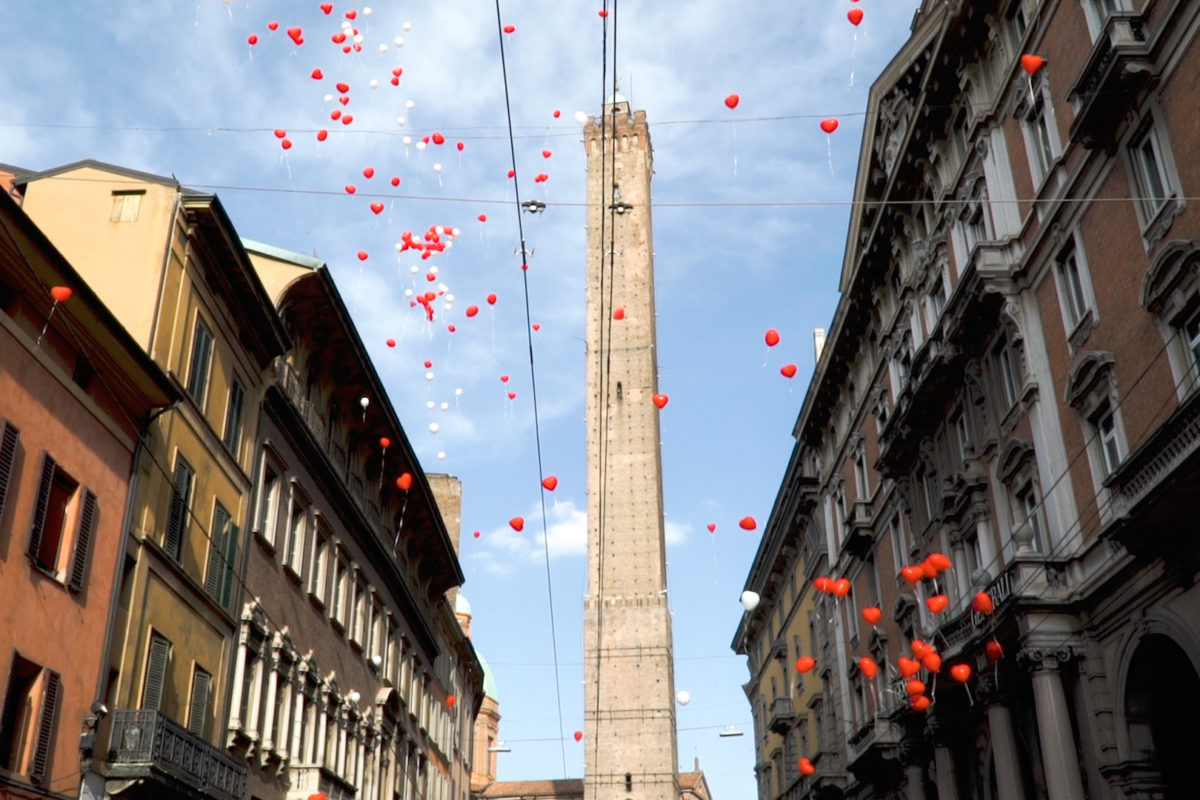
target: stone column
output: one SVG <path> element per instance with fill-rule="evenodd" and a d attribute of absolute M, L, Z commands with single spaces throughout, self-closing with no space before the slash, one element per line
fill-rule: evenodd
<path fill-rule="evenodd" d="M 228 728 L 237 729 L 242 727 L 241 712 L 241 701 L 244 691 L 245 669 L 248 646 L 247 644 L 248 628 L 244 622 L 240 628 L 237 657 L 235 663 L 231 696 L 232 694 Z"/>
<path fill-rule="evenodd" d="M 302 672 L 297 678 L 296 684 L 293 690 L 294 704 L 292 715 L 293 722 L 292 735 L 289 751 L 292 763 L 304 763 L 306 755 L 302 752 L 304 728 L 309 724 L 305 714 L 305 701 L 304 688 L 305 676 Z M 314 733 L 310 730 L 309 737 Z"/>
<path fill-rule="evenodd" d="M 953 755 L 949 743 L 955 732 L 945 719 L 932 714 L 927 720 L 927 738 L 934 743 L 934 763 L 936 775 L 937 800 L 958 800 L 957 783 Z"/>
<path fill-rule="evenodd" d="M 1041 750 L 1048 795 L 1056 800 L 1084 800 L 1080 763 L 1070 719 L 1068 704 L 1061 677 L 1061 666 L 1072 659 L 1075 653 L 1068 647 L 1053 648 L 1026 647 L 1018 655 L 1019 662 L 1031 672 Z"/>
<path fill-rule="evenodd" d="M 1004 695 L 999 689 L 997 667 L 979 673 L 979 694 L 985 704 L 997 786 L 997 800 L 1022 800 L 1026 798 L 1011 714 Z"/>
<path fill-rule="evenodd" d="M 277 645 L 272 647 L 272 655 L 273 659 L 266 677 L 266 684 L 265 711 L 262 728 L 262 751 L 265 758 L 268 750 L 274 750 L 275 746 L 274 737 L 275 733 L 274 728 L 280 661 L 280 650 Z M 263 658 L 264 668 L 266 672 L 265 658 Z"/>
<path fill-rule="evenodd" d="M 925 769 L 928 759 L 928 750 L 920 731 L 910 730 L 904 736 L 900 745 L 900 758 L 904 766 L 906 789 L 905 796 L 906 800 L 926 800 L 925 785 Z"/>
<path fill-rule="evenodd" d="M 316 733 L 316 750 L 313 762 L 321 766 L 330 766 L 325 763 L 325 756 L 327 748 L 327 735 L 328 717 L 327 704 L 324 699 L 318 695 L 317 702 L 318 710 L 318 721 Z"/>

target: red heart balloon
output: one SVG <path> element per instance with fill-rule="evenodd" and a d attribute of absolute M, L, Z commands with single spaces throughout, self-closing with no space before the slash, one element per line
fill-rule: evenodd
<path fill-rule="evenodd" d="M 73 291 L 70 287 L 64 286 L 54 286 L 50 288 L 50 293 L 55 302 L 64 302 L 70 299 L 73 295 Z"/>
<path fill-rule="evenodd" d="M 278 29 L 279 25 L 278 21 L 270 21 L 267 26 L 269 30 L 274 31 Z"/>
<path fill-rule="evenodd" d="M 581 741 L 583 737 L 583 732 L 581 731 L 575 731 L 574 736 L 575 741 Z"/>
<path fill-rule="evenodd" d="M 446 699 L 446 704 L 448 708 L 453 708 L 456 704 L 456 696 L 450 694 Z"/>
<path fill-rule="evenodd" d="M 849 580 L 843 577 L 834 581 L 833 588 L 833 594 L 839 598 L 845 598 L 849 593 L 851 589 L 851 584 Z"/>
<path fill-rule="evenodd" d="M 317 68 L 312 71 L 311 76 L 314 80 L 321 80 L 324 76 L 322 70 Z"/>
<path fill-rule="evenodd" d="M 929 610 L 935 614 L 940 614 L 948 608 L 949 601 L 947 595 L 939 594 L 927 598 L 926 603 Z"/>
<path fill-rule="evenodd" d="M 381 213 L 384 209 L 384 204 L 380 202 L 376 201 L 371 203 L 370 206 L 371 210 L 377 215 Z"/>
<path fill-rule="evenodd" d="M 287 136 L 287 132 L 282 129 L 275 129 L 274 132 L 275 137 L 279 139 L 283 139 Z"/>
<path fill-rule="evenodd" d="M 707 526 L 706 526 L 710 533 L 715 533 L 716 527 L 717 527 L 715 523 L 708 523 Z"/>
<path fill-rule="evenodd" d="M 281 145 L 282 149 L 286 150 L 292 148 L 292 142 L 286 138 L 281 141 Z"/>
<path fill-rule="evenodd" d="M 517 516 L 509 520 L 509 524 L 515 531 L 520 532 L 523 530 L 524 525 L 524 521 L 523 517 Z"/>
<path fill-rule="evenodd" d="M 857 26 L 861 23 L 864 14 L 861 8 L 853 8 L 847 13 L 847 17 L 851 24 Z"/>
<path fill-rule="evenodd" d="M 345 17 L 350 20 L 355 19 L 357 15 L 357 11 L 352 9 L 345 12 Z"/>
<path fill-rule="evenodd" d="M 982 614 L 990 614 L 994 609 L 994 604 L 990 596 L 984 592 L 979 592 L 974 597 L 972 603 L 973 610 Z"/>
<path fill-rule="evenodd" d="M 867 679 L 874 679 L 878 673 L 878 667 L 875 661 L 868 657 L 861 657 L 858 662 L 860 670 Z"/>
<path fill-rule="evenodd" d="M 724 101 L 725 104 L 728 108 L 732 109 L 736 108 L 740 101 L 740 98 L 738 94 L 734 93 L 727 96 Z"/>
<path fill-rule="evenodd" d="M 319 129 L 316 135 L 317 140 L 322 142 L 326 140 L 328 135 L 328 131 L 324 129 Z"/>
<path fill-rule="evenodd" d="M 329 15 L 333 8 L 333 4 L 328 2 L 320 4 L 321 10 L 327 15 Z"/>
<path fill-rule="evenodd" d="M 985 650 L 987 656 L 992 662 L 997 661 L 1003 658 L 1004 652 L 1002 647 L 999 642 L 993 640 L 986 643 Z"/>
<path fill-rule="evenodd" d="M 460 152 L 464 150 L 465 146 L 465 144 L 461 141 L 460 141 L 456 143 L 456 149 Z"/>
<path fill-rule="evenodd" d="M 541 327 L 539 323 L 533 323 L 531 327 L 532 327 L 535 332 L 540 330 L 540 326 Z"/>
<path fill-rule="evenodd" d="M 258 35 L 251 33 L 247 38 L 248 44 L 252 46 L 257 44 L 258 40 Z"/>
<path fill-rule="evenodd" d="M 391 439 L 385 436 L 379 438 L 379 443 L 382 449 L 386 449 L 391 446 Z"/>
<path fill-rule="evenodd" d="M 444 135 L 439 132 L 432 133 L 432 140 L 435 145 L 440 145 L 444 144 L 445 140 Z"/>
<path fill-rule="evenodd" d="M 793 363 L 784 365 L 780 369 L 780 373 L 785 377 L 791 379 L 797 374 L 797 365 Z"/>
<path fill-rule="evenodd" d="M 921 661 L 926 670 L 932 673 L 936 673 L 940 671 L 942 664 L 942 660 L 939 654 L 931 651 L 925 654 Z"/>
<path fill-rule="evenodd" d="M 830 134 L 838 128 L 840 122 L 835 118 L 828 118 L 820 121 L 820 127 L 823 132 Z"/>
<path fill-rule="evenodd" d="M 905 685 L 905 690 L 907 695 L 912 696 L 923 694 L 926 690 L 926 686 L 923 681 L 914 678 L 908 681 Z"/>
<path fill-rule="evenodd" d="M 489 305 L 494 305 L 497 301 L 497 295 L 494 293 L 489 293 L 486 299 Z"/>
<path fill-rule="evenodd" d="M 756 520 L 751 516 L 746 516 L 739 521 L 739 525 L 743 530 L 750 531 L 756 529 Z"/>
<path fill-rule="evenodd" d="M 548 150 L 549 149 L 544 149 L 542 152 L 543 157 L 549 159 L 552 155 L 552 151 Z"/>
<path fill-rule="evenodd" d="M 612 313 L 613 319 L 618 321 L 623 320 L 625 316 L 625 312 L 623 308 L 616 308 Z"/>
<path fill-rule="evenodd" d="M 503 32 L 507 34 L 511 34 L 515 32 L 516 28 L 512 24 L 503 26 Z"/>
<path fill-rule="evenodd" d="M 398 187 L 401 183 L 401 179 L 397 176 L 393 176 L 390 180 L 391 185 L 394 187 Z"/>
<path fill-rule="evenodd" d="M 862 609 L 861 614 L 864 620 L 869 624 L 873 626 L 877 625 L 880 621 L 882 617 L 882 612 L 880 608 L 876 607 L 869 607 Z"/>
<path fill-rule="evenodd" d="M 357 253 L 357 257 L 360 261 L 364 261 L 369 258 L 369 254 L 363 250 L 359 250 Z"/>
<path fill-rule="evenodd" d="M 829 577 L 823 576 L 819 576 L 813 580 L 814 589 L 822 593 L 830 593 L 832 590 L 833 582 Z"/>
<path fill-rule="evenodd" d="M 913 659 L 904 656 L 900 656 L 897 661 L 900 674 L 905 678 L 910 678 L 915 675 L 920 671 L 921 667 L 920 663 Z"/>
<path fill-rule="evenodd" d="M 808 673 L 810 671 L 815 667 L 815 659 L 809 656 L 805 656 L 797 659 L 795 666 L 796 671 L 802 674 Z"/>
<path fill-rule="evenodd" d="M 297 45 L 302 44 L 302 29 L 298 27 L 293 27 L 286 30 L 289 36 Z"/>
<path fill-rule="evenodd" d="M 344 43 L 346 39 L 346 35 L 342 32 L 336 32 L 331 37 L 332 41 L 336 44 L 340 44 Z"/>
<path fill-rule="evenodd" d="M 555 476 L 551 475 L 542 480 L 542 486 L 549 491 L 553 491 L 557 488 L 558 481 Z"/>
<path fill-rule="evenodd" d="M 652 396 L 652 401 L 657 408 L 661 409 L 665 407 L 669 400 L 668 394 L 656 394 Z"/>
<path fill-rule="evenodd" d="M 477 530 L 473 532 L 473 537 L 476 538 L 480 538 L 481 534 L 481 532 Z"/>
<path fill-rule="evenodd" d="M 505 383 L 509 380 L 509 376 L 506 374 L 500 376 L 500 380 Z"/>
<path fill-rule="evenodd" d="M 341 123 L 344 125 L 350 125 L 353 121 L 353 116 L 349 114 L 344 114 L 341 119 Z"/>
<path fill-rule="evenodd" d="M 902 578 L 910 585 L 914 585 L 920 582 L 923 577 L 923 573 L 920 567 L 908 566 L 904 566 L 901 571 Z"/>
<path fill-rule="evenodd" d="M 964 683 L 970 679 L 972 672 L 971 667 L 967 664 L 956 664 L 950 668 L 951 675 L 957 682 Z"/>
<path fill-rule="evenodd" d="M 1040 56 L 1032 54 L 1025 54 L 1020 57 L 1020 62 L 1022 69 L 1032 76 L 1038 72 L 1045 65 L 1045 59 Z"/>
<path fill-rule="evenodd" d="M 407 491 L 411 488 L 413 481 L 413 477 L 410 473 L 406 472 L 396 479 L 396 486 L 403 491 Z"/>
<path fill-rule="evenodd" d="M 952 567 L 952 563 L 947 556 L 939 552 L 934 552 L 926 560 L 931 566 L 939 572 L 948 570 Z"/>
<path fill-rule="evenodd" d="M 479 312 L 478 306 L 474 305 L 469 305 L 466 310 L 466 316 L 470 318 L 475 316 Z"/>
<path fill-rule="evenodd" d="M 910 646 L 911 650 L 918 660 L 922 658 L 928 653 L 933 651 L 933 647 L 921 640 L 913 640 Z"/>
<path fill-rule="evenodd" d="M 914 710 L 923 712 L 928 710 L 931 704 L 931 701 L 929 697 L 924 695 L 918 695 L 910 698 L 911 705 Z"/>
<path fill-rule="evenodd" d="M 339 93 L 344 95 L 348 93 L 350 89 L 349 85 L 343 82 L 340 82 L 335 85 L 335 87 Z"/>
<path fill-rule="evenodd" d="M 507 396 L 509 400 L 514 400 L 517 395 L 515 392 L 511 391 L 507 393 Z"/>
<path fill-rule="evenodd" d="M 768 347 L 775 347 L 780 341 L 780 336 L 777 330 L 772 328 L 767 330 L 765 334 L 765 341 Z"/>
<path fill-rule="evenodd" d="M 554 110 L 552 114 L 553 118 L 558 119 L 561 115 L 561 111 L 556 109 L 557 110 Z"/>
<path fill-rule="evenodd" d="M 342 111 L 339 109 L 333 109 L 330 114 L 330 118 L 334 120 L 338 120 L 342 115 Z"/>
<path fill-rule="evenodd" d="M 351 184 L 347 184 L 344 188 L 345 192 L 349 194 L 353 194 L 356 193 L 356 187 Z"/>
<path fill-rule="evenodd" d="M 509 169 L 507 173 L 507 177 L 511 179 L 515 177 L 515 171 L 511 169 Z"/>
<path fill-rule="evenodd" d="M 808 758 L 800 758 L 798 765 L 798 769 L 803 776 L 811 776 L 816 772 L 815 767 Z"/>
<path fill-rule="evenodd" d="M 375 172 L 374 168 L 370 166 L 363 168 L 362 173 L 366 179 L 370 179 L 374 176 Z"/>

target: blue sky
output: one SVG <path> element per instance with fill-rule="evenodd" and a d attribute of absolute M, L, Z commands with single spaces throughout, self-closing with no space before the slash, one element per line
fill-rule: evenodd
<path fill-rule="evenodd" d="M 217 192 L 242 236 L 327 260 L 427 471 L 450 472 L 463 480 L 463 561 L 476 645 L 492 664 L 501 700 L 501 736 L 513 751 L 500 757 L 501 780 L 562 777 L 523 295 L 508 155 L 495 6 L 479 0 L 337 2 L 327 17 L 316 0 L 172 0 L 163 4 L 75 2 L 10 4 L 5 10 L 11 45 L 0 50 L 0 161 L 38 170 L 93 157 Z M 691 704 L 678 708 L 680 764 L 699 758 L 717 799 L 753 797 L 753 739 L 717 737 L 726 724 L 749 730 L 744 661 L 728 649 L 742 610 L 737 600 L 759 538 L 736 527 L 746 514 L 765 522 L 792 446 L 791 431 L 813 367 L 811 331 L 832 319 L 868 86 L 903 41 L 917 0 L 724 3 L 627 2 L 617 8 L 616 67 L 625 94 L 648 115 L 655 152 L 654 210 L 660 387 L 671 399 L 661 418 L 677 687 L 691 692 Z M 526 216 L 531 311 L 544 463 L 560 484 L 547 498 L 567 772 L 581 775 L 583 748 L 571 737 L 582 721 L 582 596 L 585 590 L 584 259 L 584 157 L 575 112 L 598 113 L 602 96 L 600 3 L 506 0 L 501 3 L 511 91 L 521 196 L 549 204 L 539 219 Z M 460 228 L 452 249 L 426 262 L 394 249 L 402 231 L 423 232 L 433 224 Z M 356 11 L 363 49 L 345 56 L 331 40 L 348 8 Z M 446 284 L 431 325 L 406 295 Z M 783 341 L 769 350 L 762 339 L 767 328 L 777 328 Z M 335 107 L 355 116 L 350 126 L 329 119 Z M 841 120 L 831 137 L 817 127 L 828 116 Z M 506 526 L 518 514 L 529 520 L 520 536 Z M 351 86 L 344 108 L 335 99 L 339 80 Z M 866 12 L 858 29 L 845 16 L 856 5 Z M 437 130 L 449 143 L 416 147 Z M 284 152 L 273 130 L 286 130 L 293 147 Z M 793 381 L 778 374 L 787 362 L 799 365 Z M 295 25 L 303 30 L 300 47 L 284 32 Z M 736 91 L 742 102 L 731 112 L 722 101 Z M 403 67 L 400 87 L 389 83 L 396 66 Z"/>

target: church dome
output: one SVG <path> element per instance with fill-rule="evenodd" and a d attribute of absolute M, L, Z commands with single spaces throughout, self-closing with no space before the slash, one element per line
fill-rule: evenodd
<path fill-rule="evenodd" d="M 460 592 L 456 594 L 455 600 L 454 613 L 457 615 L 471 616 L 472 614 L 471 606 L 463 594 Z"/>
<path fill-rule="evenodd" d="M 498 703 L 499 701 L 497 690 L 492 671 L 483 655 L 477 652 L 476 654 L 484 672 L 484 694 Z"/>

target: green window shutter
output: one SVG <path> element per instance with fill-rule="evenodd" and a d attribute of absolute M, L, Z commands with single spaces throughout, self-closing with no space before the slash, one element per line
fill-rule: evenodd
<path fill-rule="evenodd" d="M 197 320 L 193 337 L 190 370 L 187 387 L 188 392 L 202 409 L 203 408 L 207 386 L 212 347 L 212 335 L 202 321 Z"/>
<path fill-rule="evenodd" d="M 60 679 L 58 673 L 47 670 L 45 677 L 45 686 L 39 724 L 31 766 L 31 777 L 34 782 L 41 783 L 46 780 L 48 767 L 52 750 L 55 718 L 60 692 Z"/>
<path fill-rule="evenodd" d="M 241 440 L 244 397 L 244 388 L 235 378 L 231 383 L 223 441 L 227 448 L 237 457 L 237 451 Z"/>
<path fill-rule="evenodd" d="M 188 717 L 188 732 L 202 739 L 205 733 L 210 693 L 211 677 L 209 673 L 197 666 L 194 671 Z"/>
<path fill-rule="evenodd" d="M 74 545 L 74 552 L 68 584 L 68 588 L 72 591 L 77 592 L 81 591 L 86 574 L 91 542 L 95 532 L 98 517 L 97 496 L 90 489 L 84 489 L 79 522 Z"/>
<path fill-rule="evenodd" d="M 2 520 L 9 486 L 11 479 L 19 436 L 19 429 L 10 422 L 5 421 L 0 436 L 0 520 Z"/>
<path fill-rule="evenodd" d="M 169 640 L 153 631 L 146 666 L 142 702 L 142 709 L 158 711 L 161 707 L 162 695 L 165 682 L 171 644 Z"/>
<path fill-rule="evenodd" d="M 226 539 L 226 547 L 224 568 L 221 589 L 220 604 L 228 610 L 234 598 L 239 531 L 239 527 L 235 524 L 230 526 L 228 535 Z"/>
<path fill-rule="evenodd" d="M 38 559 L 54 474 L 56 463 L 52 456 L 46 453 L 43 458 L 43 464 L 38 493 L 35 504 L 33 519 L 27 552 L 28 557 L 36 563 Z"/>
<path fill-rule="evenodd" d="M 181 560 L 191 488 L 193 472 L 189 464 L 181 457 L 177 457 L 176 466 L 173 478 L 173 491 L 164 543 L 164 548 L 171 557 L 177 561 Z"/>
<path fill-rule="evenodd" d="M 210 535 L 209 554 L 205 582 L 205 590 L 214 600 L 218 600 L 223 572 L 223 564 L 226 532 L 230 517 L 227 511 L 218 503 L 215 508 Z"/>

